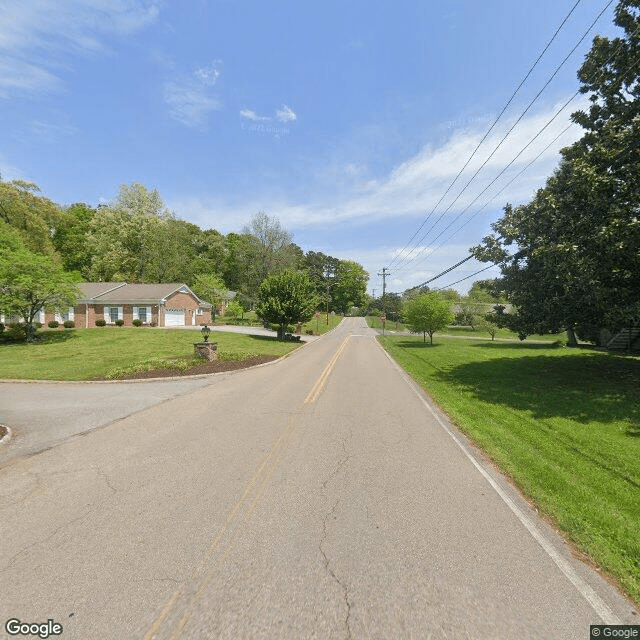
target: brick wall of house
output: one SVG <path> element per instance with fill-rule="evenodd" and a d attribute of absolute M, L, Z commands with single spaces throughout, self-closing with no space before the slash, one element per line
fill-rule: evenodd
<path fill-rule="evenodd" d="M 165 308 L 180 309 L 185 309 L 185 325 L 192 325 L 192 316 L 197 310 L 199 305 L 197 300 L 188 293 L 177 292 L 167 298 L 165 304 Z M 164 320 L 163 318 L 162 326 L 164 326 Z"/>

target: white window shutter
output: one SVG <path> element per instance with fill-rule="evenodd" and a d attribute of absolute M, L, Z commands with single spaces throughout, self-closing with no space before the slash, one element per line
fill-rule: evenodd
<path fill-rule="evenodd" d="M 60 323 L 64 322 L 61 314 L 59 310 L 56 310 L 55 315 L 55 320 Z"/>
<path fill-rule="evenodd" d="M 70 321 L 74 321 L 74 309 L 75 308 L 71 307 L 69 309 L 69 319 Z"/>
<path fill-rule="evenodd" d="M 139 317 L 138 306 L 133 306 L 133 320 L 135 320 L 139 319 Z"/>
<path fill-rule="evenodd" d="M 147 306 L 146 322 L 149 323 L 151 322 L 151 310 L 152 312 L 151 306 Z"/>
<path fill-rule="evenodd" d="M 119 306 L 121 307 L 118 307 L 118 319 L 123 319 L 123 307 Z"/>
<path fill-rule="evenodd" d="M 106 306 L 102 309 L 104 309 L 103 314 L 103 318 L 107 323 L 110 322 L 109 308 L 110 307 Z"/>

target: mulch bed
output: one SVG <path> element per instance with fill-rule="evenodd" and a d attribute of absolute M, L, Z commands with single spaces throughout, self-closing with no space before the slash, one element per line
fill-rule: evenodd
<path fill-rule="evenodd" d="M 216 373 L 237 370 L 246 368 L 272 361 L 277 359 L 281 356 L 267 356 L 256 356 L 238 361 L 215 361 L 202 363 L 183 371 L 179 371 L 172 369 L 163 369 L 139 372 L 118 378 L 120 380 L 143 379 L 170 377 L 178 377 L 194 375 Z"/>

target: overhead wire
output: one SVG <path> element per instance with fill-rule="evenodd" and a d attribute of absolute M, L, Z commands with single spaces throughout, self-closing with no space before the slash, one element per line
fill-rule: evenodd
<path fill-rule="evenodd" d="M 573 122 L 564 129 L 531 161 L 517 174 L 497 192 L 477 211 L 464 223 L 444 240 L 427 256 L 425 256 L 421 262 L 434 253 L 447 241 L 465 226 L 477 215 L 485 208 L 536 161 L 545 151 L 573 125 Z M 527 146 L 542 132 L 573 99 L 581 92 L 580 88 L 563 106 L 545 126 L 538 133 L 532 140 L 530 140 Z M 434 241 L 462 215 L 482 194 L 481 192 L 446 228 L 434 239 Z M 623 44 L 622 40 L 610 56 L 608 61 L 611 61 L 617 54 Z M 516 160 L 518 156 L 512 160 L 512 162 L 487 186 L 491 186 L 500 175 Z M 484 270 L 483 269 L 467 277 L 452 284 L 456 284 L 471 277 Z M 631 35 L 632 37 L 640 33 L 640 26 L 635 29 Z M 640 63 L 636 62 L 630 66 L 627 70 L 631 70 L 638 66 Z M 427 282 L 431 282 L 439 277 L 440 275 L 431 279 Z M 603 76 L 604 70 L 601 69 L 599 73 Z M 453 269 L 449 269 L 445 271 L 447 273 Z M 424 283 L 416 286 L 423 286 Z M 454 265 L 454 269 L 459 265 Z M 487 269 L 493 266 L 491 264 Z M 520 152 L 524 151 L 525 147 Z"/>
<path fill-rule="evenodd" d="M 477 211 L 463 224 L 444 240 L 429 254 L 417 262 L 413 264 L 414 267 L 421 263 L 442 247 L 444 243 L 452 237 L 461 229 L 483 210 L 499 195 L 529 168 L 533 164 L 565 133 L 575 124 L 571 123 L 562 131 L 532 160 L 517 174 L 497 192 Z M 503 174 L 518 158 L 527 148 L 553 121 L 576 96 L 577 92 L 547 123 L 511 161 L 487 186 L 484 190 L 480 193 L 448 224 L 432 242 L 434 242 L 468 210 Z"/>
<path fill-rule="evenodd" d="M 480 147 L 489 135 L 503 115 L 519 91 L 531 74 L 556 37 L 575 9 L 580 4 L 581 0 L 577 0 L 569 12 L 565 17 L 545 47 L 513 93 L 502 109 L 500 113 L 487 131 L 482 139 L 475 148 L 465 163 L 427 217 L 412 236 L 400 252 L 396 254 L 387 268 L 390 268 L 399 255 L 405 251 L 424 226 L 462 174 L 473 158 Z"/>
<path fill-rule="evenodd" d="M 571 123 L 562 131 L 531 161 L 517 174 L 497 192 L 477 211 L 464 223 L 444 240 L 426 257 L 422 261 L 434 253 L 447 241 L 465 226 L 523 173 L 553 144 L 570 128 L 575 124 Z M 580 88 L 556 113 L 552 118 L 520 152 L 501 172 L 488 186 L 491 186 L 518 157 L 559 114 L 581 92 Z M 473 256 L 469 256 L 452 267 L 423 283 L 413 288 L 420 287 L 436 279 L 449 272 L 472 257 Z M 482 195 L 483 191 L 433 240 L 435 241 L 448 228 Z M 494 266 L 494 263 L 485 268 L 455 282 L 448 285 L 444 288 L 452 286 Z M 622 46 L 623 42 L 620 42 L 609 58 L 607 64 L 614 58 Z M 635 29 L 631 35 L 632 37 L 640 33 L 640 26 Z M 628 67 L 627 72 L 638 66 L 639 62 L 637 62 Z M 604 75 L 604 70 L 600 69 L 600 75 Z"/>
<path fill-rule="evenodd" d="M 440 215 L 436 221 L 431 226 L 420 238 L 415 245 L 400 261 L 394 270 L 402 269 L 404 263 L 410 263 L 419 257 L 419 254 L 424 252 L 429 247 L 422 247 L 416 256 L 410 257 L 415 251 L 419 245 L 433 230 L 444 216 L 454 205 L 475 178 L 486 165 L 537 100 L 567 61 L 586 37 L 614 0 L 610 0 L 596 17 L 577 43 L 565 57 L 561 63 L 556 68 L 553 73 L 537 94 L 530 102 L 506 134 L 502 138 L 482 164 L 459 192 L 455 198 Z M 390 264 L 389 269 L 397 258 L 397 254 Z M 579 90 L 569 101 L 573 100 L 580 92 Z M 434 209 L 434 211 L 442 200 L 442 197 Z M 483 140 L 485 140 L 489 132 L 488 131 Z M 561 110 L 568 104 L 566 103 Z M 415 238 L 416 233 L 411 239 Z M 508 166 L 513 163 L 514 159 Z M 571 10 L 575 9 L 575 5 Z M 473 153 L 477 152 L 477 148 Z M 498 175 L 502 175 L 503 171 Z M 460 174 L 457 175 L 455 181 Z M 469 164 L 467 162 L 465 167 Z M 423 224 L 420 229 L 425 225 Z"/>

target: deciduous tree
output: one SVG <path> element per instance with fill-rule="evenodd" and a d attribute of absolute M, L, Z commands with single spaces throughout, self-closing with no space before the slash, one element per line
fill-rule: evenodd
<path fill-rule="evenodd" d="M 314 287 L 306 273 L 288 269 L 280 273 L 269 276 L 260 287 L 257 309 L 257 315 L 271 323 L 279 324 L 278 337 L 283 340 L 287 325 L 305 322 L 312 318 L 316 308 L 317 302 Z"/>
<path fill-rule="evenodd" d="M 451 302 L 443 299 L 435 292 L 423 294 L 417 297 L 407 300 L 404 307 L 404 321 L 413 333 L 423 333 L 423 341 L 426 341 L 426 334 L 430 334 L 430 342 L 433 343 L 433 334 L 442 329 L 453 322 L 454 316 L 451 310 Z"/>
<path fill-rule="evenodd" d="M 65 273 L 61 265 L 53 257 L 32 252 L 26 246 L 19 233 L 0 220 L 0 308 L 8 315 L 16 315 L 24 319 L 27 326 L 27 342 L 33 342 L 35 333 L 35 320 L 42 308 L 55 308 L 64 309 L 75 305 L 79 290 L 71 275 Z"/>

